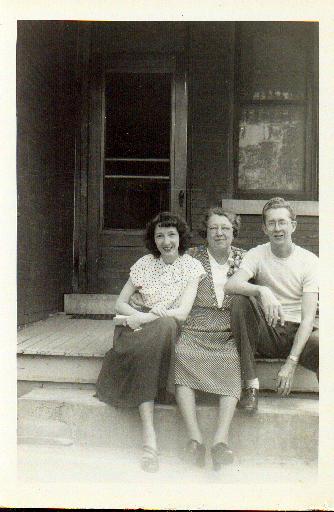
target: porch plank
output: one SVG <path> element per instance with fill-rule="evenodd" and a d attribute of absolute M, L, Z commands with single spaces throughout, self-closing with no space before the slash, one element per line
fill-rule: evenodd
<path fill-rule="evenodd" d="M 88 334 L 84 341 L 82 339 L 79 347 L 75 339 L 72 344 L 67 346 L 68 355 L 95 356 L 100 356 L 106 352 L 112 345 L 112 338 L 114 327 L 111 321 L 106 320 L 106 321 L 100 320 L 102 321 L 95 321 L 95 325 L 86 326 Z M 105 323 L 104 325 L 99 325 Z"/>
<path fill-rule="evenodd" d="M 18 344 L 22 344 L 30 339 L 34 339 L 43 332 L 45 337 L 59 329 L 66 328 L 66 325 L 70 318 L 60 314 L 58 315 L 52 316 L 45 320 L 41 320 L 23 328 L 18 331 Z"/>
<path fill-rule="evenodd" d="M 112 320 L 75 319 L 61 314 L 57 318 L 51 317 L 44 321 L 40 321 L 18 332 L 18 376 L 21 381 L 59 382 L 76 383 L 95 383 L 99 373 L 104 355 L 111 348 L 114 326 Z M 275 389 L 277 373 L 281 365 L 280 361 L 273 360 L 269 361 L 258 361 L 259 376 L 262 389 Z M 315 375 L 310 371 L 298 366 L 296 370 L 296 374 L 293 387 L 294 391 L 318 391 L 318 385 Z"/>
<path fill-rule="evenodd" d="M 75 319 L 60 314 L 57 318 L 51 317 L 48 319 L 27 327 L 18 333 L 18 345 L 17 352 L 20 354 L 43 355 L 51 355 L 97 357 L 103 356 L 107 350 L 111 349 L 113 331 L 114 327 L 112 321 L 108 320 Z"/>
<path fill-rule="evenodd" d="M 23 351 L 32 351 L 39 348 L 42 345 L 46 349 L 49 345 L 54 347 L 58 345 L 66 336 L 66 332 L 70 326 L 62 326 L 59 331 L 57 330 L 48 334 L 44 335 L 43 333 L 36 335 L 28 340 L 23 344 L 21 346 Z"/>

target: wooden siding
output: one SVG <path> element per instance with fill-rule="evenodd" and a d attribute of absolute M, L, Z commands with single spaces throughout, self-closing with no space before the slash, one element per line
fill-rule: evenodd
<path fill-rule="evenodd" d="M 22 325 L 46 317 L 49 313 L 62 310 L 63 294 L 71 290 L 73 213 L 74 131 L 73 127 L 75 83 L 72 77 L 75 35 L 75 30 L 69 30 L 70 25 L 53 22 L 19 21 L 17 43 L 17 136 L 18 142 L 17 157 L 18 221 L 18 323 Z M 62 50 L 66 44 L 66 51 Z"/>

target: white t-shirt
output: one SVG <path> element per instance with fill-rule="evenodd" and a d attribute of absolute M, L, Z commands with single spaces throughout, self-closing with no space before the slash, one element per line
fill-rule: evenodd
<path fill-rule="evenodd" d="M 181 296 L 187 285 L 191 280 L 200 277 L 201 280 L 206 274 L 203 265 L 196 259 L 187 254 L 179 257 L 171 264 L 166 264 L 161 257 L 156 258 L 151 254 L 147 254 L 139 259 L 131 268 L 130 273 L 130 278 L 133 284 L 139 291 L 145 305 L 150 308 L 157 305 L 162 305 L 169 309 L 179 306 Z"/>
<path fill-rule="evenodd" d="M 294 244 L 292 254 L 285 258 L 280 258 L 274 255 L 271 250 L 270 243 L 266 243 L 249 250 L 243 259 L 240 268 L 244 270 L 248 273 L 250 278 L 254 277 L 256 284 L 269 287 L 282 306 L 286 321 L 301 323 L 301 301 L 303 292 L 318 292 L 318 257 L 309 251 Z"/>
<path fill-rule="evenodd" d="M 217 263 L 217 262 L 210 253 L 211 252 L 207 251 L 210 263 L 213 282 L 215 292 L 217 300 L 218 306 L 220 309 L 223 303 L 224 297 L 224 287 L 227 280 L 227 275 L 229 268 L 228 259 L 226 263 L 222 264 Z"/>

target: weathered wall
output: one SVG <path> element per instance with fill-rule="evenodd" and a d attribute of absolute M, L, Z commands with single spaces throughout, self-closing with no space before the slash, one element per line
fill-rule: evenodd
<path fill-rule="evenodd" d="M 205 210 L 210 206 L 219 205 L 224 198 L 234 198 L 233 158 L 234 160 L 233 135 L 234 124 L 235 64 L 236 26 L 234 22 L 214 22 L 204 23 L 192 22 L 184 25 L 176 24 L 162 25 L 160 31 L 156 26 L 145 23 L 134 26 L 127 23 L 119 25 L 104 25 L 103 30 L 101 52 L 126 50 L 144 52 L 155 50 L 161 52 L 183 51 L 187 65 L 188 92 L 189 96 L 188 107 L 188 192 L 187 217 L 194 233 L 193 242 L 200 243 L 197 231 Z M 129 268 L 145 251 L 142 245 L 127 247 L 110 248 L 108 244 L 102 244 L 99 277 L 99 291 L 118 293 L 127 277 Z M 261 217 L 257 215 L 243 215 L 240 237 L 236 244 L 246 249 L 267 241 L 261 229 Z M 295 242 L 318 254 L 318 217 L 300 217 L 295 235 Z"/>
<path fill-rule="evenodd" d="M 71 291 L 73 211 L 74 135 L 73 111 L 73 96 L 75 83 L 72 76 L 73 64 L 73 38 L 76 32 L 72 30 L 66 31 L 66 25 L 55 22 L 26 22 L 18 22 L 17 47 L 17 179 L 18 201 L 18 255 L 17 259 L 18 285 L 18 323 L 21 325 L 44 318 L 50 313 L 63 310 L 63 293 Z"/>
<path fill-rule="evenodd" d="M 234 59 L 235 24 L 230 22 L 224 23 L 211 23 L 207 25 L 194 23 L 190 24 L 189 57 L 189 147 L 189 163 L 188 167 L 189 181 L 189 217 L 194 235 L 194 243 L 200 242 L 197 232 L 207 207 L 221 205 L 222 199 L 233 197 L 233 143 Z M 261 215 L 242 215 L 242 228 L 236 245 L 248 249 L 267 240 L 261 228 Z M 294 236 L 295 242 L 317 254 L 319 250 L 318 217 L 298 217 L 298 226 Z"/>
<path fill-rule="evenodd" d="M 83 108 L 89 110 L 89 101 L 81 105 L 81 79 L 86 72 L 84 68 L 75 70 L 77 55 L 80 61 L 76 24 L 69 22 L 19 22 L 17 54 L 18 134 L 18 317 L 19 325 L 46 317 L 49 313 L 63 310 L 63 294 L 72 292 L 72 260 L 75 133 L 78 128 L 77 148 L 81 138 L 85 138 L 89 120 L 82 115 Z M 201 240 L 195 235 L 206 207 L 221 204 L 222 198 L 233 198 L 233 144 L 235 37 L 235 23 L 229 22 L 152 24 L 139 22 L 135 24 L 123 22 L 114 24 L 107 23 L 99 24 L 101 52 L 156 52 L 168 53 L 179 52 L 184 55 L 187 68 L 189 99 L 188 124 L 188 219 L 194 232 L 194 244 Z M 100 276 L 99 292 L 118 292 L 125 280 L 130 266 L 144 251 L 143 245 L 114 248 L 113 252 L 102 244 L 101 257 L 108 271 Z M 267 241 L 261 230 L 261 220 L 259 215 L 243 215 L 241 233 L 236 245 L 246 248 Z M 318 217 L 300 217 L 294 241 L 318 254 Z M 87 189 L 85 189 L 76 211 L 78 223 L 83 224 L 83 212 L 87 212 Z M 76 180 L 78 186 L 88 155 L 78 153 Z M 76 241 L 86 250 L 86 240 L 80 231 Z"/>

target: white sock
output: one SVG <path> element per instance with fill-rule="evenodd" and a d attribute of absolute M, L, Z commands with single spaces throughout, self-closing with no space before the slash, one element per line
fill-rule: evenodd
<path fill-rule="evenodd" d="M 246 387 L 249 387 L 254 388 L 259 390 L 259 382 L 258 378 L 254 378 L 256 379 L 245 380 Z"/>

